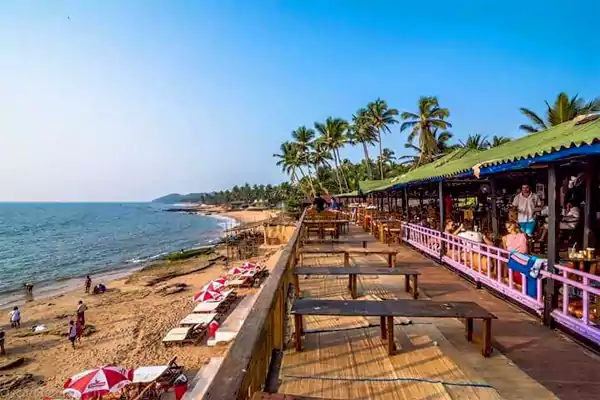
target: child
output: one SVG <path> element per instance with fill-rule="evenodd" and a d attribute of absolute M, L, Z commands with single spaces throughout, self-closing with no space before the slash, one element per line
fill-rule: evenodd
<path fill-rule="evenodd" d="M 72 319 L 69 323 L 68 339 L 71 343 L 73 348 L 75 348 L 75 342 L 77 338 L 77 329 L 73 320 Z"/>
<path fill-rule="evenodd" d="M 20 310 L 15 306 L 9 315 L 11 324 L 11 327 L 18 328 L 20 328 L 20 321 L 21 317 Z"/>

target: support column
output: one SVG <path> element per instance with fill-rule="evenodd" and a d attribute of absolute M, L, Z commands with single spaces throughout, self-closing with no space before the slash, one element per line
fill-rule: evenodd
<path fill-rule="evenodd" d="M 592 206 L 593 197 L 595 168 L 597 164 L 595 159 L 587 162 L 585 174 L 585 202 L 584 217 L 583 244 L 583 248 L 592 247 L 593 241 L 592 234 L 593 236 L 593 225 L 592 221 L 595 221 L 596 208 Z"/>
<path fill-rule="evenodd" d="M 439 226 L 439 230 L 442 234 L 444 232 L 445 224 L 445 208 L 443 192 L 443 180 L 440 180 L 438 186 L 439 208 L 440 217 Z M 439 247 L 440 251 L 440 259 L 442 259 L 445 253 L 445 243 L 440 239 Z"/>
<path fill-rule="evenodd" d="M 548 209 L 549 213 L 548 222 L 548 271 L 555 274 L 555 267 L 558 257 L 558 244 L 557 242 L 559 231 L 558 227 L 559 221 L 558 217 L 560 208 L 559 201 L 556 169 L 554 163 L 548 166 Z M 551 279 L 547 279 L 544 286 L 544 308 L 543 321 L 546 326 L 552 326 L 552 321 L 551 312 L 557 305 L 557 300 L 555 282 Z"/>
<path fill-rule="evenodd" d="M 493 176 L 490 179 L 491 203 L 492 230 L 494 238 L 499 237 L 499 231 L 498 210 L 497 206 L 496 185 L 496 180 Z"/>

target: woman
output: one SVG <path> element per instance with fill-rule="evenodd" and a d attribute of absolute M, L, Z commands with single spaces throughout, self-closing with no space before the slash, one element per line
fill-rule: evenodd
<path fill-rule="evenodd" d="M 528 247 L 527 236 L 521 232 L 520 225 L 512 221 L 506 223 L 507 234 L 502 237 L 502 244 L 504 248 L 510 252 L 514 251 L 523 254 L 528 254 Z M 522 276 L 519 272 L 513 271 L 512 274 L 513 278 L 513 282 L 520 285 L 522 284 Z"/>

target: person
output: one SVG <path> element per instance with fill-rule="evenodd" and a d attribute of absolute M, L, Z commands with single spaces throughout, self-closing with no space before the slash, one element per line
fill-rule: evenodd
<path fill-rule="evenodd" d="M 535 213 L 540 204 L 538 196 L 534 193 L 531 192 L 531 187 L 527 184 L 523 184 L 521 190 L 521 192 L 515 196 L 512 204 L 518 211 L 518 222 L 522 231 L 528 236 L 532 236 L 535 228 Z"/>
<path fill-rule="evenodd" d="M 4 356 L 6 355 L 4 342 L 5 340 L 5 332 L 2 330 L 0 330 L 0 356 Z"/>
<path fill-rule="evenodd" d="M 33 284 L 28 283 L 24 283 L 23 285 L 25 292 L 31 294 L 33 290 Z"/>
<path fill-rule="evenodd" d="M 75 323 L 72 319 L 69 323 L 69 330 L 67 335 L 68 339 L 71 343 L 73 348 L 75 348 L 75 344 L 77 337 L 77 332 L 76 328 Z"/>
<path fill-rule="evenodd" d="M 508 221 L 505 226 L 507 231 L 506 235 L 502 237 L 502 244 L 504 248 L 510 252 L 514 251 L 523 254 L 528 254 L 528 247 L 527 236 L 521 232 L 520 225 L 512 221 Z M 522 276 L 520 272 L 512 271 L 513 282 L 520 285 L 522 284 Z"/>
<path fill-rule="evenodd" d="M 78 342 L 81 343 L 81 339 L 83 332 L 83 326 L 78 318 L 75 322 L 76 333 L 76 337 Z"/>
<path fill-rule="evenodd" d="M 88 294 L 89 294 L 91 288 L 92 282 L 92 281 L 89 275 L 87 277 L 86 275 L 85 286 L 85 293 Z"/>
<path fill-rule="evenodd" d="M 77 311 L 77 318 L 78 322 L 80 322 L 82 326 L 85 326 L 85 312 L 87 309 L 87 308 L 81 299 L 78 304 Z"/>
<path fill-rule="evenodd" d="M 458 228 L 453 234 L 457 236 L 475 243 L 484 243 L 484 238 L 481 232 L 478 232 L 473 229 L 473 223 L 469 220 L 465 220 Z"/>
<path fill-rule="evenodd" d="M 11 327 L 18 328 L 20 328 L 20 323 L 21 315 L 20 311 L 17 306 L 15 306 L 9 315 L 11 324 Z"/>
<path fill-rule="evenodd" d="M 453 201 L 452 196 L 448 195 L 447 193 L 444 197 L 444 210 L 445 216 L 446 218 L 450 218 L 452 217 L 453 205 Z"/>
<path fill-rule="evenodd" d="M 315 200 L 314 198 L 313 204 L 317 210 L 319 212 L 320 212 L 324 211 L 326 204 L 327 206 L 327 201 L 321 197 L 320 193 L 317 192 L 316 195 Z"/>
<path fill-rule="evenodd" d="M 332 198 L 332 202 L 330 206 L 330 209 L 333 210 L 340 210 L 340 203 L 334 198 Z"/>
<path fill-rule="evenodd" d="M 571 202 L 567 202 L 563 210 L 562 217 L 560 223 L 560 230 L 574 230 L 576 229 L 580 219 L 580 212 L 578 207 L 574 206 Z"/>

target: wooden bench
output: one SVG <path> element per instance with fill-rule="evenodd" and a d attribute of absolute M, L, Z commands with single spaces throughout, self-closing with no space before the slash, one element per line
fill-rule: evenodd
<path fill-rule="evenodd" d="M 349 287 L 352 299 L 357 299 L 357 275 L 405 275 L 405 291 L 411 293 L 414 299 L 418 299 L 418 276 L 420 272 L 410 269 L 400 268 L 356 267 L 297 267 L 293 269 L 294 278 L 295 292 L 297 298 L 300 294 L 299 283 L 299 275 L 349 275 Z M 412 281 L 412 289 L 411 286 L 411 279 Z"/>
<path fill-rule="evenodd" d="M 251 400 L 327 400 L 329 399 L 322 398 L 310 397 L 291 395 L 275 393 L 255 392 Z"/>
<path fill-rule="evenodd" d="M 303 315 L 324 316 L 379 316 L 381 320 L 381 338 L 388 340 L 388 351 L 389 355 L 395 354 L 396 347 L 393 339 L 394 331 L 394 317 L 418 318 L 460 318 L 465 319 L 465 332 L 466 338 L 470 343 L 473 339 L 473 319 L 483 319 L 483 332 L 481 353 L 484 357 L 488 357 L 492 354 L 491 335 L 491 323 L 495 316 L 474 302 L 449 302 L 422 300 L 388 300 L 376 301 L 354 300 L 349 301 L 339 300 L 297 299 L 290 312 L 294 315 L 295 329 L 296 351 L 302 351 Z"/>
<path fill-rule="evenodd" d="M 300 259 L 301 264 L 303 260 L 302 258 L 303 254 L 344 254 L 344 266 L 349 267 L 349 255 L 383 255 L 388 257 L 388 266 L 393 269 L 396 265 L 397 250 L 390 248 L 374 249 L 376 248 L 363 248 L 341 249 L 328 249 L 303 248 L 299 249 Z"/>
<path fill-rule="evenodd" d="M 367 244 L 370 240 L 350 239 L 303 239 L 303 245 L 318 244 L 342 245 L 350 244 L 353 245 L 360 244 L 363 248 L 367 248 Z"/>

